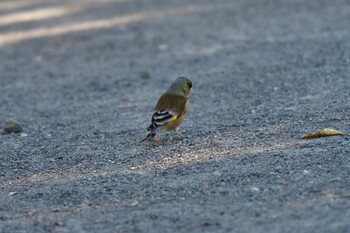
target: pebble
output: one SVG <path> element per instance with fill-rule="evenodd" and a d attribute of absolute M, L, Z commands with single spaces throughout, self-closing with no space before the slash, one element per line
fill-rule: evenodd
<path fill-rule="evenodd" d="M 303 170 L 303 174 L 307 175 L 311 173 L 309 170 Z"/>
<path fill-rule="evenodd" d="M 12 119 L 8 119 L 10 120 L 6 120 L 4 124 L 4 132 L 7 133 L 19 133 L 23 131 L 22 127 L 20 123 Z"/>
<path fill-rule="evenodd" d="M 281 166 L 276 166 L 274 170 L 274 171 L 279 173 L 283 171 L 283 167 Z"/>
<path fill-rule="evenodd" d="M 217 176 L 221 176 L 221 172 L 217 171 L 216 171 L 212 173 L 214 174 L 213 175 Z"/>
<path fill-rule="evenodd" d="M 251 125 L 253 123 L 251 119 L 247 119 L 245 122 L 247 125 Z"/>
<path fill-rule="evenodd" d="M 164 51 L 168 50 L 168 45 L 166 44 L 162 44 L 158 46 L 158 50 L 160 51 Z"/>
<path fill-rule="evenodd" d="M 145 70 L 143 71 L 141 71 L 139 72 L 140 78 L 146 80 L 151 78 L 151 76 L 149 72 Z"/>
<path fill-rule="evenodd" d="M 253 192 L 260 192 L 260 189 L 257 187 L 254 186 L 249 189 Z"/>

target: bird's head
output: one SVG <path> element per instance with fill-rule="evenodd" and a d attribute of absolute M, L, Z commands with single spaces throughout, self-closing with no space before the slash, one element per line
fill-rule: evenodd
<path fill-rule="evenodd" d="M 184 77 L 179 77 L 173 82 L 168 90 L 168 92 L 171 92 L 177 94 L 188 96 L 192 91 L 192 82 L 188 79 Z"/>

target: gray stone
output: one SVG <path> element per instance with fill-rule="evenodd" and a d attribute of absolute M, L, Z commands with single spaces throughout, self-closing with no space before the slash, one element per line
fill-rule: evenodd
<path fill-rule="evenodd" d="M 12 119 L 9 119 L 5 121 L 4 126 L 4 132 L 7 133 L 19 133 L 23 131 L 22 127 L 20 123 Z"/>

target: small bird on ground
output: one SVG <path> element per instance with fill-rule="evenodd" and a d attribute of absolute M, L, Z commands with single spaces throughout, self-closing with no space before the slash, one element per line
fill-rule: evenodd
<path fill-rule="evenodd" d="M 146 130 L 151 131 L 141 142 L 147 140 L 145 139 L 153 138 L 157 141 L 161 140 L 156 132 L 164 132 L 173 130 L 176 131 L 179 137 L 182 138 L 184 137 L 179 131 L 178 129 L 180 125 L 184 120 L 186 116 L 189 105 L 188 95 L 192 92 L 192 82 L 188 79 L 184 77 L 179 77 L 173 82 L 169 88 L 159 99 L 154 109 L 154 112 L 152 116 L 151 123 Z"/>

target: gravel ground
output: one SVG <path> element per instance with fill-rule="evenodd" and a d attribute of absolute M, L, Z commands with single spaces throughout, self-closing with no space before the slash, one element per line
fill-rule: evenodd
<path fill-rule="evenodd" d="M 350 133 L 350 29 L 350 3 L 346 0 L 299 0 L 295 1 L 259 0 L 214 1 L 204 0 L 100 0 L 56 0 L 1 1 L 0 8 L 0 122 L 13 118 L 22 124 L 23 133 L 0 134 L 0 232 L 295 232 L 350 232 L 350 136 L 339 136 L 302 141 L 301 136 L 329 126 Z M 181 140 L 171 133 L 162 135 L 163 143 L 138 143 L 145 135 L 155 101 L 177 76 L 185 76 L 192 80 L 194 86 L 189 114 L 182 127 L 186 138 Z"/>

